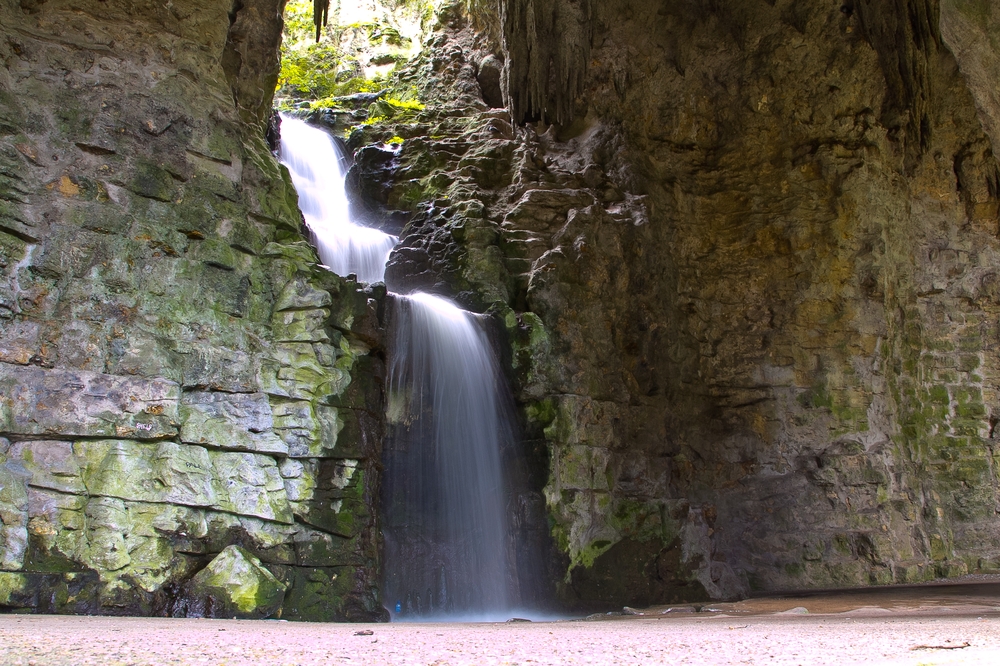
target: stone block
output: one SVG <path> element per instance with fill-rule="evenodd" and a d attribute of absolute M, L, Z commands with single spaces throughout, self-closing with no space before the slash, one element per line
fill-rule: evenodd
<path fill-rule="evenodd" d="M 298 503 L 311 500 L 316 486 L 316 460 L 306 460 L 302 461 L 287 457 L 280 465 L 279 470 L 282 476 L 287 497 L 292 506 L 293 513 L 299 513 Z"/>
<path fill-rule="evenodd" d="M 350 601 L 358 586 L 359 570 L 354 567 L 295 567 L 290 570 L 288 577 L 289 586 L 282 612 L 283 617 L 307 621 L 371 621 L 379 618 L 385 613 L 380 609 L 372 609 L 365 613 L 363 609 L 355 609 Z"/>
<path fill-rule="evenodd" d="M 34 612 L 68 614 L 97 614 L 100 609 L 99 592 L 101 588 L 97 572 L 21 573 L 0 572 L 0 606 L 16 609 L 29 609 Z"/>
<path fill-rule="evenodd" d="M 0 363 L 0 431 L 15 434 L 99 437 L 126 437 L 138 439 L 149 439 L 175 436 L 178 431 L 176 424 L 180 390 L 176 383 L 163 380 L 116 376 L 93 372 L 20 366 Z"/>
<path fill-rule="evenodd" d="M 263 393 L 239 394 L 216 392 L 190 392 L 184 394 L 179 412 L 181 421 L 180 440 L 186 443 L 201 444 L 214 447 L 263 453 L 287 454 L 288 446 L 273 432 L 273 417 L 267 396 Z"/>
<path fill-rule="evenodd" d="M 148 445 L 126 440 L 96 440 L 76 442 L 73 449 L 80 460 L 84 484 L 91 495 L 111 497 L 143 502 L 162 502 L 205 507 L 215 506 L 218 502 L 211 463 L 205 448 L 193 446 L 181 446 L 169 441 Z"/>
<path fill-rule="evenodd" d="M 608 491 L 609 487 L 607 475 L 610 453 L 607 449 L 587 446 L 572 445 L 554 447 L 554 451 L 556 483 L 562 488 L 571 489 Z"/>
<path fill-rule="evenodd" d="M 245 351 L 205 345 L 191 345 L 177 349 L 181 356 L 183 383 L 184 388 L 190 388 L 226 391 L 236 393 L 251 393 L 260 390 L 260 361 Z"/>
<path fill-rule="evenodd" d="M 328 291 L 317 288 L 303 277 L 299 276 L 287 283 L 280 293 L 275 302 L 274 309 L 276 313 L 289 310 L 314 310 L 329 307 L 332 303 L 332 297 Z"/>
<path fill-rule="evenodd" d="M 330 339 L 326 329 L 326 323 L 330 315 L 330 310 L 325 308 L 304 310 L 288 310 L 276 312 L 272 320 L 272 328 L 275 340 L 279 342 L 326 342 Z"/>
<path fill-rule="evenodd" d="M 29 475 L 25 469 L 17 462 L 6 462 L 0 466 L 0 569 L 17 570 L 22 567 L 28 541 L 27 529 L 28 523 L 28 499 L 25 482 Z"/>
<path fill-rule="evenodd" d="M 328 349 L 327 345 L 300 342 L 277 344 L 271 349 L 272 360 L 265 364 L 262 373 L 263 391 L 271 396 L 310 400 L 323 398 L 328 395 L 342 393 L 352 380 L 348 371 L 339 367 L 326 366 L 317 354 L 317 348 Z"/>
<path fill-rule="evenodd" d="M 218 508 L 238 514 L 258 517 L 279 522 L 291 523 L 293 519 L 276 462 L 270 457 L 248 453 L 213 452 L 209 452 L 214 470 L 213 481 L 226 492 L 219 494 Z"/>
<path fill-rule="evenodd" d="M 383 383 L 386 375 L 384 364 L 381 360 L 374 356 L 363 355 L 357 357 L 354 361 L 348 383 L 344 383 L 338 391 L 330 391 L 330 403 L 334 406 L 362 410 L 367 410 L 374 413 L 380 413 L 383 408 Z"/>
<path fill-rule="evenodd" d="M 583 208 L 591 205 L 596 201 L 590 192 L 583 190 L 528 190 L 504 218 L 504 226 L 513 226 L 552 233 L 559 229 L 565 221 L 567 212 L 574 208 Z"/>
<path fill-rule="evenodd" d="M 232 271 L 242 266 L 243 262 L 243 256 L 231 248 L 229 244 L 219 238 L 210 238 L 190 244 L 186 258 L 196 261 L 201 261 L 211 266 L 223 269 L 227 271 Z M 231 302 L 236 303 L 235 297 Z"/>
<path fill-rule="evenodd" d="M 293 491 L 296 495 L 294 511 L 302 520 L 321 529 L 347 536 L 354 535 L 357 524 L 363 524 L 370 514 L 370 509 L 366 506 L 364 482 L 365 473 L 357 460 L 318 459 L 306 462 L 299 477 L 284 480 L 290 496 Z"/>
<path fill-rule="evenodd" d="M 164 442 L 153 445 L 121 440 L 95 440 L 78 442 L 73 446 L 82 467 L 84 484 L 90 494 L 127 500 L 209 508 L 290 524 L 292 516 L 275 460 L 266 455 L 207 450 L 198 446 Z"/>
<path fill-rule="evenodd" d="M 275 430 L 288 446 L 289 455 L 293 457 L 311 457 L 310 452 L 322 448 L 320 443 L 321 433 L 320 423 L 317 419 L 313 403 L 305 401 L 280 401 L 273 404 L 275 426 Z"/>
<path fill-rule="evenodd" d="M 358 537 L 348 538 L 330 534 L 304 527 L 296 533 L 294 540 L 296 563 L 300 566 L 314 566 L 319 567 L 352 565 L 359 566 L 363 564 L 360 541 Z"/>
<path fill-rule="evenodd" d="M 72 442 L 63 441 L 32 440 L 15 443 L 8 454 L 10 459 L 19 461 L 30 474 L 27 482 L 29 486 L 53 490 L 64 493 L 81 494 L 86 492 L 78 462 L 73 452 Z"/>
<path fill-rule="evenodd" d="M 89 566 L 101 571 L 114 572 L 132 563 L 125 540 L 125 535 L 129 533 L 130 522 L 124 500 L 108 497 L 97 497 L 88 502 L 86 510 L 88 551 L 82 557 Z"/>
<path fill-rule="evenodd" d="M 28 364 L 33 356 L 37 355 L 39 348 L 39 325 L 35 322 L 20 320 L 0 330 L 0 362 L 24 365 Z"/>

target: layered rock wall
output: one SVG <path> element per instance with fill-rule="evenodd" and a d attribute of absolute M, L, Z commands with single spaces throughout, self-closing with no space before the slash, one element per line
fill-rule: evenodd
<path fill-rule="evenodd" d="M 149 2 L 4 0 L 0 5 L 0 505 L 0 608 L 56 612 L 259 616 L 274 613 L 290 619 L 369 619 L 382 617 L 377 590 L 377 475 L 382 417 L 381 296 L 323 271 L 305 239 L 289 178 L 267 149 L 263 133 L 276 77 L 283 2 L 279 0 Z M 251 577 L 231 584 L 219 579 L 226 571 Z M 225 596 L 238 588 L 243 595 L 236 606 Z M 225 558 L 205 569 L 225 549 Z"/>

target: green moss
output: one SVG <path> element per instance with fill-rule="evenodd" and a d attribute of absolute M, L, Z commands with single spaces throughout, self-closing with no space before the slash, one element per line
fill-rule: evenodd
<path fill-rule="evenodd" d="M 415 99 L 402 99 L 394 97 L 384 97 L 377 100 L 368 107 L 368 118 L 363 124 L 369 125 L 383 122 L 408 123 L 415 121 L 418 113 L 426 106 Z"/>
<path fill-rule="evenodd" d="M 194 585 L 221 599 L 242 616 L 269 615 L 280 603 L 286 588 L 249 552 L 237 546 L 230 546 L 217 556 L 210 565 L 193 579 Z"/>
<path fill-rule="evenodd" d="M 19 238 L 9 234 L 0 231 L 0 266 L 10 266 L 15 264 L 22 260 L 27 250 L 28 244 Z M 0 220 L 2 220 L 2 210 L 0 210 Z"/>
<path fill-rule="evenodd" d="M 29 581 L 27 576 L 23 574 L 8 572 L 0 572 L 0 606 L 10 606 L 14 604 L 17 595 L 24 593 L 27 590 Z"/>
<path fill-rule="evenodd" d="M 929 536 L 931 556 L 934 561 L 942 561 L 948 558 L 949 550 L 944 539 L 940 534 L 932 534 Z"/>
<path fill-rule="evenodd" d="M 657 538 L 665 545 L 671 543 L 679 535 L 679 526 L 676 521 L 669 517 L 665 507 L 661 504 L 653 502 L 646 502 L 630 499 L 620 499 L 614 502 L 614 507 L 607 523 L 623 536 L 642 542 Z"/>
<path fill-rule="evenodd" d="M 170 202 L 177 198 L 177 189 L 175 181 L 169 172 L 156 164 L 145 162 L 139 162 L 135 168 L 135 174 L 129 186 L 131 190 L 140 195 L 161 201 Z"/>
<path fill-rule="evenodd" d="M 831 395 L 826 389 L 824 385 L 817 385 L 810 389 L 805 391 L 797 396 L 797 400 L 800 405 L 806 408 L 812 408 L 816 409 L 823 408 L 830 408 L 833 404 Z"/>
<path fill-rule="evenodd" d="M 352 567 L 310 568 L 296 567 L 289 573 L 290 586 L 282 607 L 281 618 L 321 622 L 352 620 L 370 620 L 370 616 L 366 617 L 353 616 L 350 609 L 345 607 L 345 602 L 358 587 L 358 570 Z"/>
<path fill-rule="evenodd" d="M 528 421 L 535 425 L 544 427 L 552 423 L 556 416 L 556 408 L 551 398 L 546 398 L 542 400 L 525 405 L 525 413 Z"/>
<path fill-rule="evenodd" d="M 598 540 L 584 546 L 582 549 L 571 558 L 571 563 L 567 572 L 567 578 L 576 566 L 582 566 L 588 569 L 592 567 L 597 558 L 609 550 L 613 543 L 607 540 Z"/>
<path fill-rule="evenodd" d="M 418 208 L 420 204 L 440 198 L 443 191 L 440 187 L 435 187 L 431 184 L 429 179 L 412 179 L 404 184 L 402 191 L 398 194 L 398 198 L 396 204 L 399 208 L 406 210 L 414 210 Z"/>

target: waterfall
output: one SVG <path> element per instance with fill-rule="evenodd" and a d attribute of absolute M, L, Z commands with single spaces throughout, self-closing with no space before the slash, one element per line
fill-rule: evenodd
<path fill-rule="evenodd" d="M 506 619 L 518 596 L 516 567 L 512 565 L 511 521 L 507 511 L 508 497 L 501 461 L 504 449 L 514 442 L 513 416 L 504 399 L 505 386 L 480 316 L 461 310 L 443 298 L 421 292 L 405 295 L 394 294 L 387 413 L 391 433 L 385 442 L 382 502 L 384 549 L 383 599 L 395 619 Z M 292 117 L 281 117 L 281 155 L 299 195 L 299 204 L 324 264 L 339 275 L 355 274 L 363 282 L 381 281 L 396 238 L 351 221 L 337 147 L 327 134 Z"/>
<path fill-rule="evenodd" d="M 355 274 L 360 282 L 374 283 L 384 280 L 385 265 L 398 238 L 374 229 L 351 222 L 340 156 L 336 144 L 327 133 L 293 117 L 282 115 L 281 132 L 281 161 L 288 168 L 299 199 L 299 205 L 312 236 L 322 263 L 335 273 L 342 276 Z"/>
<path fill-rule="evenodd" d="M 478 318 L 429 293 L 400 297 L 393 326 L 393 356 L 391 360 L 388 417 L 393 434 L 386 448 L 383 492 L 386 577 L 384 591 L 388 603 L 399 606 L 399 614 L 423 616 L 499 617 L 511 608 L 507 549 L 508 531 L 500 450 L 513 439 L 509 415 L 499 392 L 502 377 Z"/>

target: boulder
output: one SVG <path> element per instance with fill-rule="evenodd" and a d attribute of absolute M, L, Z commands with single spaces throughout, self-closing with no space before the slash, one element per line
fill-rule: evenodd
<path fill-rule="evenodd" d="M 280 581 L 254 556 L 242 547 L 230 545 L 222 551 L 203 569 L 186 584 L 186 614 L 190 617 L 205 617 L 259 619 L 271 616 L 281 608 L 287 586 Z"/>

